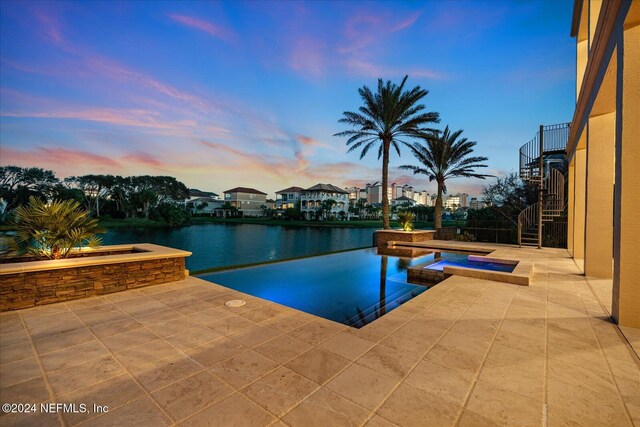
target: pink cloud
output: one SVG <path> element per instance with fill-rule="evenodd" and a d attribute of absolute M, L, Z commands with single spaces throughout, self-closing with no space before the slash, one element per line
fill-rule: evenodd
<path fill-rule="evenodd" d="M 296 71 L 301 73 L 310 74 L 317 77 L 323 75 L 329 63 L 329 61 L 323 52 L 325 45 L 321 40 L 309 38 L 303 38 L 294 41 L 291 52 L 289 63 L 291 68 Z"/>
<path fill-rule="evenodd" d="M 2 153 L 3 164 L 14 164 L 28 166 L 39 166 L 48 167 L 54 169 L 63 168 L 71 166 L 78 168 L 86 166 L 118 169 L 122 167 L 118 162 L 109 157 L 104 156 L 79 150 L 72 150 L 60 147 L 45 147 L 39 146 L 34 149 L 27 151 L 4 147 L 0 149 Z"/>
<path fill-rule="evenodd" d="M 161 162 L 155 157 L 148 153 L 139 151 L 134 153 L 128 154 L 122 157 L 123 160 L 130 162 L 136 163 L 142 165 L 160 169 L 160 168 L 164 167 L 163 163 Z"/>
<path fill-rule="evenodd" d="M 427 69 L 417 69 L 393 67 L 388 67 L 374 64 L 354 57 L 345 61 L 348 68 L 353 74 L 376 78 L 376 77 L 385 78 L 400 78 L 407 74 L 411 77 L 434 79 L 442 79 L 443 77 L 441 73 Z"/>
<path fill-rule="evenodd" d="M 235 33 L 229 29 L 195 17 L 175 14 L 169 14 L 168 16 L 173 20 L 185 26 L 199 30 L 221 40 L 229 42 L 235 39 Z"/>

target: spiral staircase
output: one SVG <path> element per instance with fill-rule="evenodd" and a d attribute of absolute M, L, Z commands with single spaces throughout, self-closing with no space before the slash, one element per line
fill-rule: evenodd
<path fill-rule="evenodd" d="M 563 213 L 565 206 L 565 179 L 563 173 L 553 166 L 554 161 L 563 162 L 569 133 L 569 122 L 546 126 L 541 126 L 535 137 L 520 148 L 519 176 L 524 182 L 537 188 L 539 196 L 538 201 L 521 211 L 518 217 L 518 240 L 519 246 L 531 246 L 542 247 L 543 231 L 544 224 L 553 221 Z"/>

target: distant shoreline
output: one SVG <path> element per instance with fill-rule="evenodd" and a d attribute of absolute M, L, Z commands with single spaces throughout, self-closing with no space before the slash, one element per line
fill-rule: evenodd
<path fill-rule="evenodd" d="M 192 225 L 217 224 L 251 224 L 273 226 L 299 227 L 342 228 L 365 228 L 378 229 L 382 228 L 382 220 L 325 221 L 289 220 L 282 220 L 266 218 L 226 218 L 204 217 L 192 217 Z M 151 220 L 140 218 L 118 219 L 105 218 L 100 220 L 100 226 L 106 230 L 112 229 L 133 228 L 171 228 L 168 224 L 164 222 Z M 415 229 L 434 229 L 434 223 L 432 222 L 414 222 Z M 460 226 L 465 223 L 458 221 L 443 221 L 443 226 Z M 12 228 L 3 223 L 0 227 L 0 231 L 12 231 Z M 395 221 L 391 221 L 391 228 L 398 228 L 399 224 Z"/>

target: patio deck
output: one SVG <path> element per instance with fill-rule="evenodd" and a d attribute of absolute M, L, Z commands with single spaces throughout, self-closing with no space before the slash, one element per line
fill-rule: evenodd
<path fill-rule="evenodd" d="M 453 276 L 361 330 L 354 329 L 194 278 L 179 282 L 0 315 L 0 403 L 83 403 L 109 406 L 109 413 L 1 414 L 1 425 L 201 425 L 408 426 L 575 425 L 640 426 L 640 364 L 631 344 L 639 346 L 638 330 L 626 330 L 627 338 L 608 319 L 605 284 L 581 276 L 565 250 L 493 247 L 496 256 L 534 261 L 536 271 L 530 287 Z M 225 308 L 225 300 L 243 298 L 248 304 L 240 308 Z"/>

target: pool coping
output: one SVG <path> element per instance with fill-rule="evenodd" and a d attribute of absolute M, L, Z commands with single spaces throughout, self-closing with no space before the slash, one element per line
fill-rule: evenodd
<path fill-rule="evenodd" d="M 153 244 L 145 243 L 138 244 L 112 245 L 103 246 L 96 248 L 82 248 L 78 252 L 93 252 L 124 251 L 130 250 L 139 252 L 123 254 L 110 255 L 52 260 L 45 260 L 0 264 L 0 276 L 4 275 L 36 272 L 102 265 L 126 263 L 160 259 L 187 257 L 191 255 L 191 252 L 171 248 Z"/>
<path fill-rule="evenodd" d="M 469 260 L 517 265 L 511 273 L 501 272 L 462 267 L 444 266 L 443 271 L 445 278 L 454 275 L 514 284 L 524 286 L 529 286 L 532 280 L 534 270 L 534 266 L 533 262 L 526 260 L 518 260 L 503 258 L 492 254 L 501 248 L 488 245 L 481 245 L 465 242 L 459 245 L 448 243 L 445 245 L 440 245 L 436 242 L 430 241 L 418 244 L 403 242 L 389 242 L 388 245 L 401 246 L 411 246 L 426 249 L 434 249 L 434 252 L 445 250 L 454 251 L 458 250 L 464 252 L 481 252 L 488 255 L 478 255 L 472 254 L 468 256 Z M 432 264 L 432 261 L 407 268 L 409 270 L 422 271 L 426 265 Z"/>

